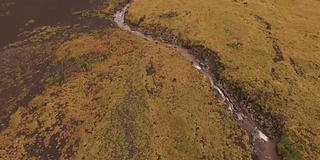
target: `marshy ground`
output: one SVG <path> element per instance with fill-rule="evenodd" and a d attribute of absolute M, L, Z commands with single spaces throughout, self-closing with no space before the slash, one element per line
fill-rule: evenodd
<path fill-rule="evenodd" d="M 176 50 L 157 42 L 152 42 L 117 27 L 111 16 L 126 0 L 110 0 L 74 1 L 52 0 L 48 1 L 36 0 L 5 0 L 0 3 L 0 131 L 0 159 L 176 159 L 252 159 L 252 151 L 249 141 L 249 136 L 230 115 L 223 102 L 210 88 L 207 78 L 200 73 Z M 127 20 L 154 36 L 176 43 L 184 41 L 191 45 L 201 45 L 217 52 L 224 69 L 219 73 L 221 80 L 225 82 L 231 94 L 240 99 L 245 97 L 252 108 L 247 109 L 267 131 L 270 127 L 278 142 L 277 149 L 280 158 L 291 159 L 320 159 L 320 64 L 319 1 L 309 0 L 301 2 L 288 0 L 280 1 L 221 1 L 200 0 L 187 2 L 167 0 L 138 0 L 133 2 L 128 11 Z"/>
<path fill-rule="evenodd" d="M 19 1 L 9 0 L 1 3 L 1 23 L 7 26 L 1 25 L 1 40 L 0 63 L 0 159 L 158 159 L 234 159 L 251 159 L 251 150 L 248 136 L 230 115 L 217 95 L 211 91 L 206 78 L 193 68 L 192 64 L 178 52 L 164 45 L 154 42 L 150 42 L 134 34 L 121 30 L 112 22 L 111 15 L 122 1 L 106 1 L 98 0 L 87 3 L 72 3 L 56 0 L 46 1 Z"/>

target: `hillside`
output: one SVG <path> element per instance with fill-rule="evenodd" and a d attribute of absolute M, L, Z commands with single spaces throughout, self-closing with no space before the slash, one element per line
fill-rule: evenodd
<path fill-rule="evenodd" d="M 320 3 L 316 0 L 295 1 L 291 0 L 274 1 L 232 0 L 202 0 L 192 1 L 170 0 L 82 0 L 78 1 L 48 0 L 5 0 L 0 3 L 0 23 L 0 40 L 0 140 L 0 160 L 33 159 L 218 159 L 257 159 L 314 160 L 320 158 Z"/>
<path fill-rule="evenodd" d="M 21 23 L 30 22 L 17 31 L 12 30 L 12 35 L 17 32 L 21 35 L 5 42 L 0 53 L 0 124 L 0 159 L 9 160 L 24 159 L 181 159 L 238 159 L 251 157 L 251 148 L 249 142 L 249 136 L 230 115 L 223 102 L 210 88 L 207 78 L 194 68 L 192 64 L 179 52 L 163 44 L 147 40 L 134 34 L 120 29 L 113 23 L 111 16 L 120 2 L 93 1 L 91 5 L 78 8 L 71 13 L 63 12 L 71 16 L 66 19 L 59 19 L 53 24 L 37 24 L 41 19 L 23 19 Z M 8 13 L 13 12 L 15 5 L 20 5 L 18 0 L 16 3 L 4 3 Z M 56 5 L 56 12 L 59 12 L 59 4 Z"/>
<path fill-rule="evenodd" d="M 289 0 L 279 1 L 241 1 L 237 0 L 231 1 L 209 1 L 205 0 L 193 1 L 183 1 L 157 0 L 153 1 L 139 0 L 132 3 L 127 16 L 128 21 L 143 28 L 143 31 L 170 43 L 194 45 L 202 45 L 217 52 L 224 69 L 221 73 L 221 81 L 226 84 L 237 99 L 249 99 L 253 112 L 266 130 L 270 128 L 276 128 L 275 134 L 278 141 L 278 151 L 282 158 L 289 159 L 318 159 L 320 155 L 320 120 L 319 116 L 320 94 L 320 51 L 319 22 L 320 14 L 319 10 L 320 2 L 315 0 L 301 1 L 293 1 Z M 165 38 L 169 34 L 171 38 Z M 271 118 L 277 121 L 268 120 Z"/>

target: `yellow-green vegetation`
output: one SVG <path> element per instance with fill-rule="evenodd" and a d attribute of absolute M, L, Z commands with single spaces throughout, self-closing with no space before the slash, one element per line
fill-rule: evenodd
<path fill-rule="evenodd" d="M 128 0 L 110 0 L 110 2 L 108 4 L 102 11 L 106 13 L 111 13 L 116 12 L 117 7 L 122 7 L 118 5 L 124 4 L 130 1 Z"/>
<path fill-rule="evenodd" d="M 103 12 L 99 10 L 94 10 L 92 11 L 80 11 L 72 13 L 74 15 L 78 15 L 79 17 L 79 19 L 88 18 L 93 18 L 91 17 L 103 19 L 106 18 L 106 14 Z"/>
<path fill-rule="evenodd" d="M 320 159 L 320 55 L 320 35 L 319 22 L 320 14 L 319 10 L 320 4 L 317 0 L 296 1 L 290 0 L 275 1 L 255 0 L 232 0 L 228 1 L 222 0 L 213 1 L 207 0 L 188 1 L 156 0 L 135 0 L 129 9 L 127 18 L 131 22 L 139 25 L 145 29 L 158 30 L 165 28 L 171 30 L 174 35 L 179 37 L 183 40 L 188 40 L 217 51 L 225 68 L 222 74 L 222 79 L 229 84 L 234 84 L 239 87 L 252 98 L 259 107 L 255 108 L 262 113 L 268 112 L 273 115 L 278 115 L 284 118 L 284 127 L 279 131 L 281 135 L 278 145 L 278 151 L 284 159 Z"/>
<path fill-rule="evenodd" d="M 38 44 L 49 40 L 54 38 L 59 39 L 57 38 L 58 34 L 59 36 L 63 35 L 66 38 L 68 38 L 75 35 L 71 35 L 67 34 L 67 32 L 70 28 L 71 26 L 67 25 L 69 26 L 44 26 L 38 27 L 34 29 L 31 31 L 25 31 L 18 36 L 23 37 L 24 37 L 24 39 L 20 41 L 19 41 L 9 44 L 9 47 L 16 47 L 28 44 Z M 31 19 L 28 23 L 29 25 L 30 21 L 31 21 L 32 24 L 32 20 Z"/>
<path fill-rule="evenodd" d="M 25 25 L 28 26 L 33 25 L 35 22 L 35 20 L 33 19 L 29 20 L 28 21 Z"/>
<path fill-rule="evenodd" d="M 117 29 L 106 29 L 102 36 L 90 36 L 85 34 L 56 46 L 51 53 L 56 59 L 51 63 L 58 63 L 63 72 L 79 62 L 86 63 L 85 69 L 73 70 L 67 74 L 63 81 L 45 85 L 42 93 L 36 96 L 27 104 L 19 104 L 17 111 L 11 115 L 8 127 L 0 133 L 0 156 L 4 159 L 84 159 L 223 159 L 249 159 L 251 154 L 247 135 L 239 127 L 219 100 L 211 90 L 205 77 L 200 73 L 178 52 L 164 45 L 148 41 L 131 33 Z"/>
<path fill-rule="evenodd" d="M 54 36 L 56 36 L 59 31 L 65 30 L 71 27 L 69 26 L 59 26 L 55 27 L 47 26 L 44 26 L 37 28 L 32 31 L 26 31 L 22 34 L 27 37 L 28 37 L 29 43 L 32 42 L 40 42 L 45 41 L 50 39 Z"/>
<path fill-rule="evenodd" d="M 78 38 L 71 41 L 68 41 L 62 44 L 58 49 L 56 54 L 59 59 L 72 58 L 78 58 L 85 55 L 86 54 L 91 52 L 95 53 L 102 52 L 100 53 L 107 52 L 108 52 L 108 48 L 105 47 L 104 43 L 100 40 L 92 36 L 88 35 L 82 35 L 82 36 Z"/>

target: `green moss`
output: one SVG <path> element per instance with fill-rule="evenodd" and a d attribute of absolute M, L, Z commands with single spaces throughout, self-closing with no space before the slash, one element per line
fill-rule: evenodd
<path fill-rule="evenodd" d="M 278 144 L 278 149 L 282 156 L 286 159 L 301 160 L 303 159 L 299 151 L 298 151 L 294 149 L 293 149 L 291 145 L 293 144 L 289 139 L 287 136 L 282 136 Z"/>

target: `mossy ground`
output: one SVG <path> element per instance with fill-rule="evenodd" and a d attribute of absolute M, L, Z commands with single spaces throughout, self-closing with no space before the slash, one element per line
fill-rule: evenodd
<path fill-rule="evenodd" d="M 287 159 L 320 159 L 320 122 L 319 118 L 320 92 L 320 59 L 319 55 L 320 51 L 319 12 L 320 3 L 316 0 L 300 1 L 285 0 L 281 1 L 255 1 L 251 0 L 245 1 L 240 0 L 218 1 L 201 0 L 197 1 L 181 1 L 159 0 L 151 1 L 145 0 L 133 1 L 128 13 L 128 20 L 146 29 L 155 27 L 172 29 L 174 35 L 186 40 L 203 45 L 218 52 L 225 69 L 221 75 L 224 80 L 241 88 L 261 107 L 257 109 L 263 112 L 270 112 L 284 117 L 284 126 L 281 131 L 282 136 L 278 145 L 278 152 Z"/>
<path fill-rule="evenodd" d="M 86 69 L 75 71 L 69 75 L 62 83 L 57 83 L 45 86 L 43 91 L 26 104 L 18 106 L 18 110 L 11 116 L 8 128 L 2 131 L 0 136 L 3 141 L 0 154 L 6 159 L 27 158 L 76 158 L 97 159 L 101 158 L 116 159 L 122 158 L 143 159 L 156 159 L 160 157 L 168 159 L 184 158 L 182 159 L 221 158 L 226 157 L 230 159 L 245 157 L 250 158 L 250 148 L 248 144 L 248 137 L 237 125 L 222 104 L 210 89 L 207 81 L 179 52 L 162 45 L 147 41 L 133 34 L 117 29 L 107 29 L 102 37 L 84 35 L 60 45 L 55 53 L 57 57 L 63 57 L 64 61 L 84 61 Z M 152 74 L 147 73 L 148 66 L 153 68 Z M 243 143 L 235 143 L 236 139 L 243 139 Z M 79 46 L 82 46 L 82 50 L 78 50 Z M 96 58 L 91 59 L 85 56 Z"/>
<path fill-rule="evenodd" d="M 228 111 L 216 95 L 211 91 L 207 79 L 200 73 L 178 52 L 164 45 L 146 40 L 134 34 L 114 28 L 96 27 L 89 25 L 82 27 L 64 25 L 41 27 L 29 32 L 25 32 L 25 40 L 2 49 L 0 53 L 0 101 L 1 105 L 0 148 L 0 159 L 143 159 L 250 159 L 251 155 L 248 136 L 229 115 Z M 113 11 L 116 4 L 111 3 L 105 12 Z"/>

